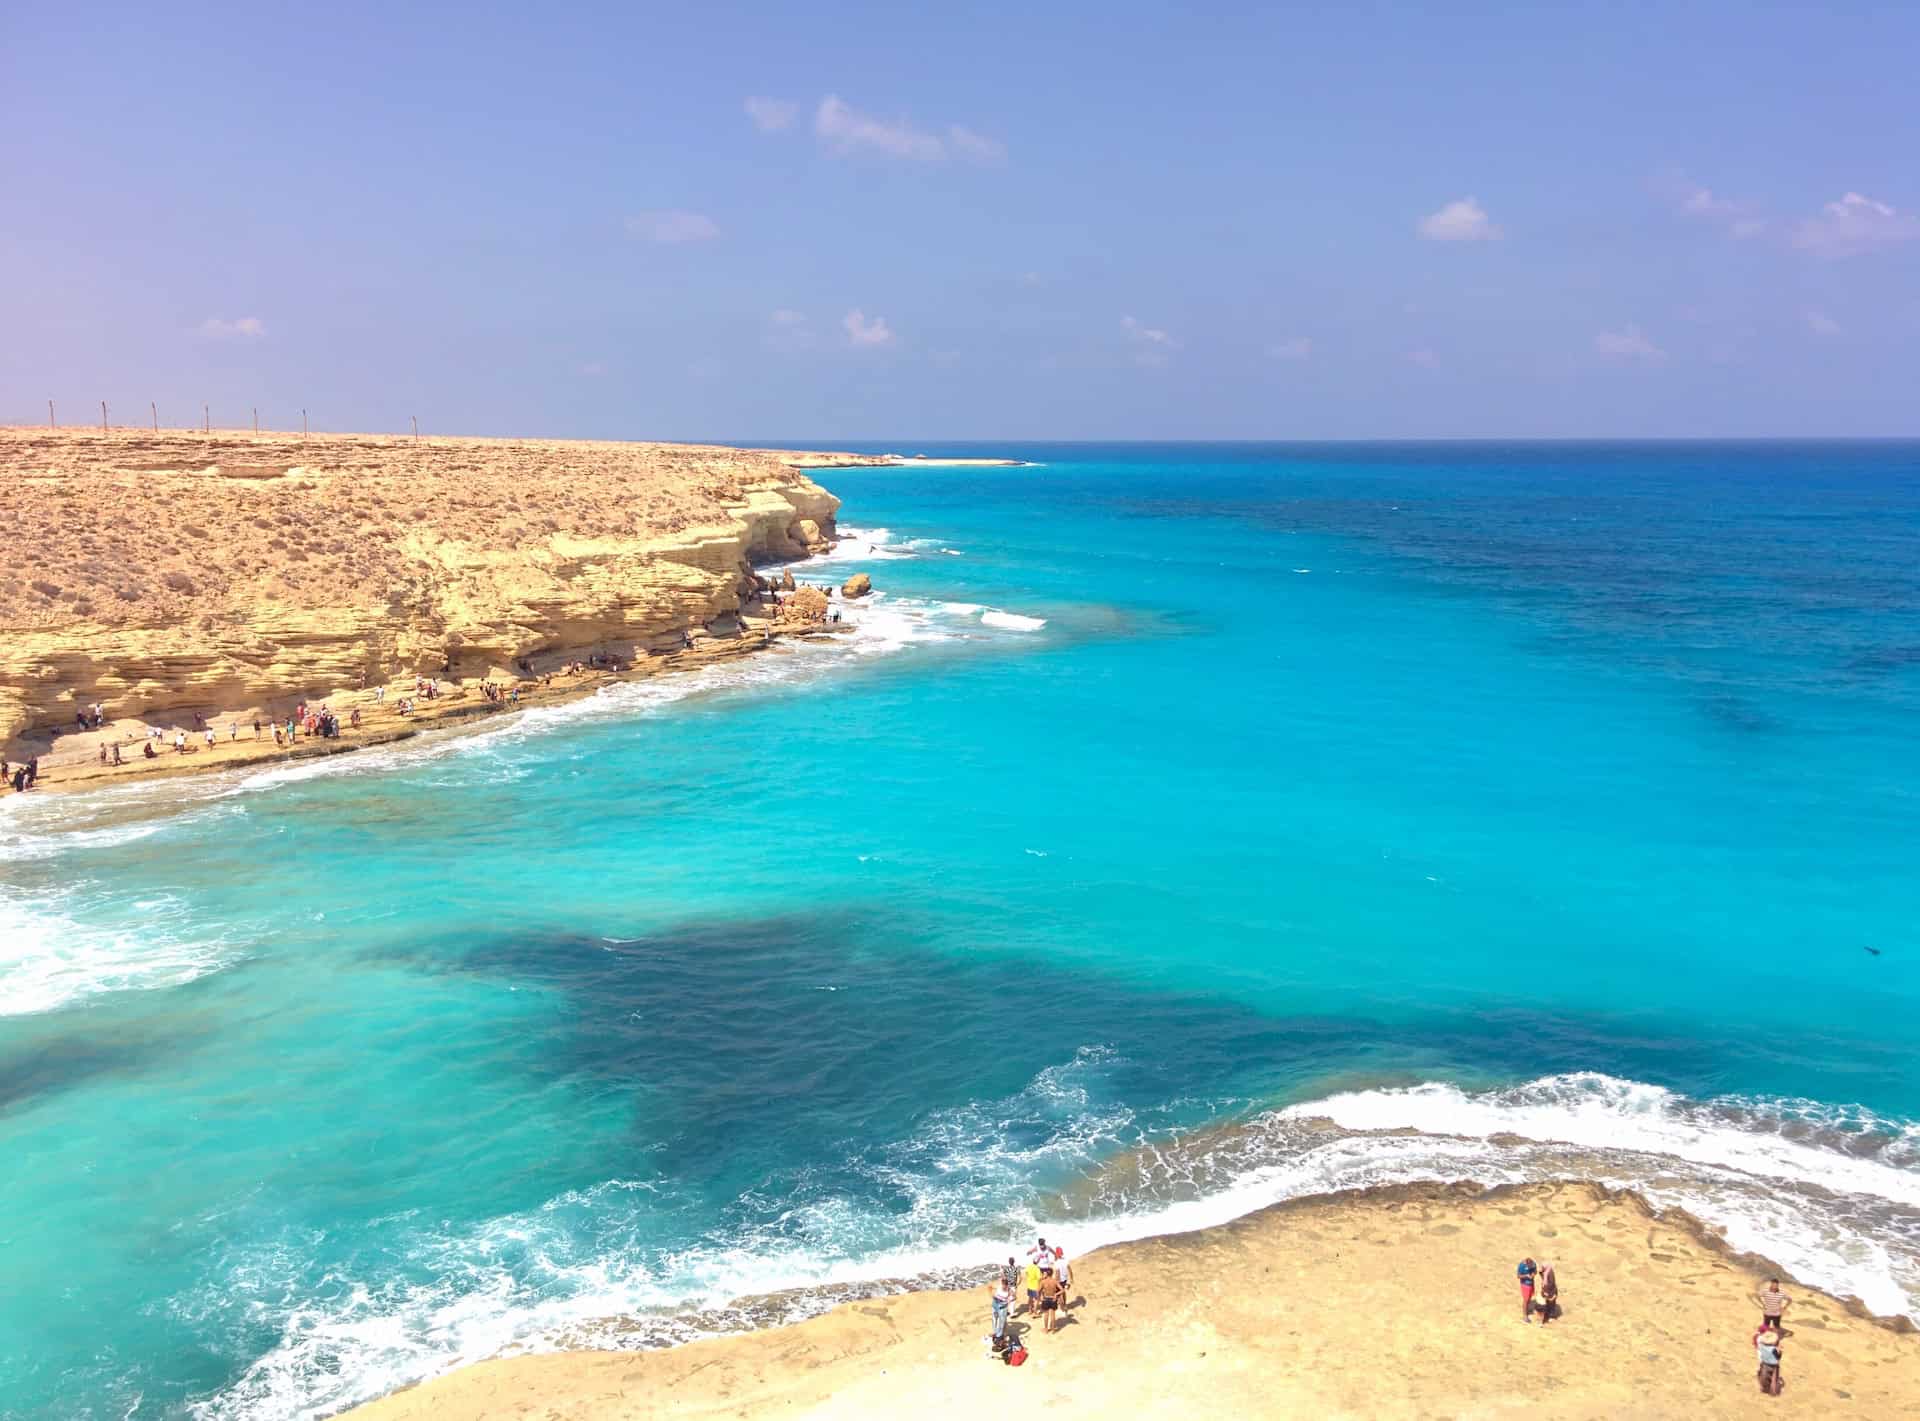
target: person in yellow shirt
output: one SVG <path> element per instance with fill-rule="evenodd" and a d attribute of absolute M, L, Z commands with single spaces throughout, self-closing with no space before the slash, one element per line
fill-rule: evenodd
<path fill-rule="evenodd" d="M 1041 1279 L 1041 1270 L 1037 1260 L 1029 1263 L 1024 1270 L 1023 1283 L 1026 1294 L 1028 1316 L 1036 1315 L 1038 1308 Z"/>

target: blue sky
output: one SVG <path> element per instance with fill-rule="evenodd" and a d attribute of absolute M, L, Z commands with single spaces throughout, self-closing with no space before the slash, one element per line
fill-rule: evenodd
<path fill-rule="evenodd" d="M 215 419 L 329 427 L 565 436 L 708 438 L 1306 438 L 1920 433 L 1920 97 L 1920 7 L 1696 5 L 1182 8 L 1106 5 L 176 7 L 40 6 L 11 15 L 0 57 L 0 420 L 95 419 L 104 397 L 117 420 Z"/>

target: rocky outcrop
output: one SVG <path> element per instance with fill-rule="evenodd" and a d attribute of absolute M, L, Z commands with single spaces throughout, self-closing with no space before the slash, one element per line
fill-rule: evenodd
<path fill-rule="evenodd" d="M 829 611 L 829 599 L 819 588 L 810 585 L 801 588 L 779 605 L 778 624 L 785 626 L 816 626 L 826 621 Z"/>
<path fill-rule="evenodd" d="M 679 446 L 329 437 L 325 438 L 0 432 L 0 526 L 46 529 L 23 566 L 0 573 L 0 746 L 42 743 L 44 732 L 72 725 L 76 708 L 100 700 L 113 718 L 168 721 L 197 711 L 230 714 L 422 675 L 468 678 L 538 673 L 594 649 L 626 659 L 680 644 L 684 633 L 738 609 L 755 588 L 754 565 L 803 557 L 830 545 L 838 499 L 772 453 Z"/>
<path fill-rule="evenodd" d="M 844 582 L 841 588 L 842 595 L 850 600 L 867 596 L 872 590 L 871 578 L 867 573 L 861 572 L 853 575 Z"/>

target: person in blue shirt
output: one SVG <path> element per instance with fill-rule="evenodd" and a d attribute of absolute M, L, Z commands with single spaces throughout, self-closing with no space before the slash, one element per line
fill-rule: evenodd
<path fill-rule="evenodd" d="M 1523 1307 L 1522 1311 L 1523 1321 L 1530 1323 L 1532 1315 L 1536 1273 L 1536 1263 L 1529 1257 L 1522 1260 L 1516 1270 L 1520 1286 Z"/>

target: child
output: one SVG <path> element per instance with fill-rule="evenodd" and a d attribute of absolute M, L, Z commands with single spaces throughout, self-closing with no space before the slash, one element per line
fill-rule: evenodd
<path fill-rule="evenodd" d="M 1758 1360 L 1758 1384 L 1762 1393 L 1773 1396 L 1779 1395 L 1783 1388 L 1780 1372 L 1781 1354 L 1779 1334 L 1771 1329 L 1763 1329 L 1756 1333 L 1754 1339 Z"/>
<path fill-rule="evenodd" d="M 1528 1256 L 1516 1268 L 1523 1304 L 1523 1322 L 1531 1322 L 1536 1274 L 1536 1265 L 1533 1259 Z"/>

